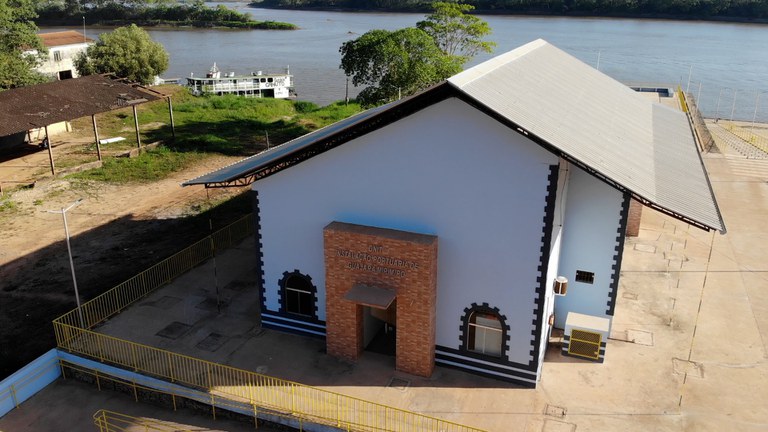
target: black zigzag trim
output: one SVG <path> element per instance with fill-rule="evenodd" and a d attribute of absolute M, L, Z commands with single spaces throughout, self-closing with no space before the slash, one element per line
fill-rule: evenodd
<path fill-rule="evenodd" d="M 257 288 L 259 292 L 260 313 L 267 310 L 266 304 L 265 285 L 264 270 L 263 251 L 261 231 L 260 211 L 259 196 L 258 191 L 252 189 L 253 201 L 254 234 L 256 253 L 256 266 Z"/>
<path fill-rule="evenodd" d="M 534 328 L 532 332 L 533 339 L 532 340 L 530 354 L 532 358 L 528 365 L 538 367 L 540 352 L 540 346 L 544 321 L 543 315 L 547 284 L 546 275 L 550 254 L 552 232 L 557 194 L 559 171 L 559 165 L 550 165 L 542 231 L 540 255 L 540 262 L 538 268 L 539 275 L 537 278 L 538 285 L 535 292 L 535 300 L 532 324 Z"/>
<path fill-rule="evenodd" d="M 619 227 L 617 231 L 615 252 L 613 260 L 611 282 L 609 292 L 606 314 L 610 316 L 614 315 L 619 282 L 623 251 L 626 235 L 626 229 L 628 221 L 630 203 L 631 199 L 631 195 L 625 192 L 623 199 L 620 215 Z"/>

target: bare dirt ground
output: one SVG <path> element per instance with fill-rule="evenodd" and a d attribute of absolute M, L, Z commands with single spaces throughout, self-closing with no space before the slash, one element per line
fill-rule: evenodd
<path fill-rule="evenodd" d="M 81 203 L 67 212 L 67 216 L 78 286 L 82 301 L 88 300 L 208 234 L 209 218 L 217 229 L 250 212 L 250 203 L 243 188 L 207 190 L 201 187 L 181 187 L 180 183 L 236 161 L 238 157 L 212 156 L 184 171 L 153 183 L 121 185 L 73 182 L 64 177 L 50 175 L 47 151 L 33 149 L 29 152 L 0 157 L 0 183 L 14 207 L 0 212 L 0 365 L 0 380 L 55 345 L 51 320 L 76 306 L 65 240 L 63 221 L 60 213 L 51 213 L 82 199 Z M 76 153 L 91 140 L 66 135 L 54 141 L 54 157 L 65 161 L 67 153 Z"/>

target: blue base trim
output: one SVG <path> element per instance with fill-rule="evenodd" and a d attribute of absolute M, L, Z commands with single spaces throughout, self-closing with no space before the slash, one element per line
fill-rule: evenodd
<path fill-rule="evenodd" d="M 531 388 L 535 388 L 537 380 L 537 376 L 535 371 L 530 371 L 505 364 L 501 362 L 483 360 L 466 356 L 463 352 L 453 349 L 441 346 L 436 346 L 435 357 L 435 363 L 441 365 L 447 366 L 463 370 L 470 373 L 514 383 L 523 386 Z"/>
<path fill-rule="evenodd" d="M 276 314 L 270 311 L 264 311 L 262 314 L 262 326 L 266 328 L 293 333 L 298 335 L 325 338 L 326 334 L 326 327 L 324 322 L 320 321 L 308 322 L 295 319 Z"/>

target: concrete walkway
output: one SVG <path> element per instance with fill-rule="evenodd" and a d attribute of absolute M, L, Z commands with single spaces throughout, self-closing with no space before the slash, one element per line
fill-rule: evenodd
<path fill-rule="evenodd" d="M 101 332 L 198 357 L 494 431 L 547 432 L 572 431 L 768 431 L 768 365 L 765 360 L 768 337 L 768 229 L 768 160 L 748 160 L 728 151 L 704 157 L 728 230 L 727 235 L 702 231 L 645 208 L 639 237 L 627 239 L 612 337 L 608 342 L 604 365 L 562 357 L 556 344 L 550 348 L 538 388 L 531 390 L 445 368 L 438 367 L 430 380 L 395 372 L 394 358 L 366 352 L 359 364 L 351 365 L 326 356 L 323 341 L 259 329 L 255 321 L 256 301 L 253 248 L 250 240 L 216 258 L 221 313 L 217 310 L 213 262 L 208 262 L 99 328 Z M 16 430 L 9 421 L 14 412 L 0 420 L 0 430 Z M 168 326 L 174 322 L 184 324 L 171 333 Z M 96 393 L 101 399 L 115 396 Z"/>

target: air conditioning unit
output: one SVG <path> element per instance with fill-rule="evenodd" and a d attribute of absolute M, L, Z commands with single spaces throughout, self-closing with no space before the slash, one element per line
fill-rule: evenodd
<path fill-rule="evenodd" d="M 606 344 L 609 335 L 610 327 L 610 319 L 606 318 L 576 313 L 574 312 L 568 312 L 566 319 L 562 351 L 562 355 L 572 356 L 602 363 L 604 360 Z"/>

